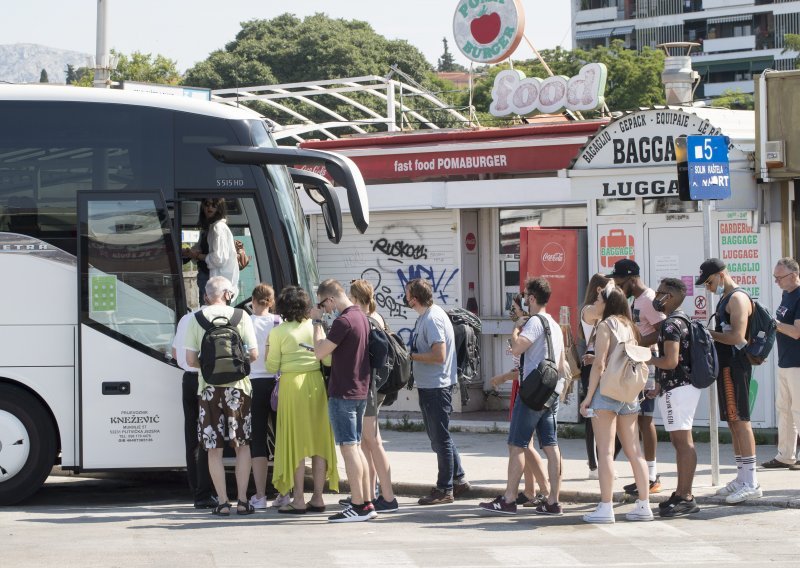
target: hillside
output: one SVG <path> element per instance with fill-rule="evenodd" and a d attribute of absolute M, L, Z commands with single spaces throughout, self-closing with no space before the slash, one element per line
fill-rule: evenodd
<path fill-rule="evenodd" d="M 50 83 L 64 83 L 67 64 L 72 64 L 75 68 L 87 66 L 87 60 L 90 56 L 89 54 L 54 48 L 36 44 L 17 43 L 19 44 L 0 45 L 0 81 L 15 83 L 39 82 L 41 69 L 46 69 Z"/>

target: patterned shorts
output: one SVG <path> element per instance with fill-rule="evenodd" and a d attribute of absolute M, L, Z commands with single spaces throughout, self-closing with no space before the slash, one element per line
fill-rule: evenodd
<path fill-rule="evenodd" d="M 231 447 L 247 446 L 251 437 L 251 397 L 247 395 L 240 389 L 229 387 L 207 385 L 199 399 L 198 438 L 203 447 L 207 449 L 223 448 L 226 440 Z"/>

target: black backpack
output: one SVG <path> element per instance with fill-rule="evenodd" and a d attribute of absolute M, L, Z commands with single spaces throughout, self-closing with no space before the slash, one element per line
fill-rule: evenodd
<path fill-rule="evenodd" d="M 386 367 L 388 358 L 389 346 L 389 341 L 386 333 L 380 324 L 372 318 L 366 317 L 369 323 L 370 329 L 368 336 L 368 349 L 370 364 L 370 368 L 377 371 Z"/>
<path fill-rule="evenodd" d="M 201 374 L 206 383 L 217 386 L 234 383 L 247 377 L 250 372 L 250 364 L 249 355 L 246 351 L 237 327 L 245 313 L 240 309 L 234 309 L 233 315 L 229 318 L 222 316 L 216 316 L 210 321 L 203 315 L 202 310 L 196 312 L 195 317 L 200 326 L 205 330 L 201 341 L 199 358 Z"/>
<path fill-rule="evenodd" d="M 539 318 L 543 327 L 547 346 L 547 356 L 521 381 L 519 395 L 525 405 L 533 410 L 540 411 L 549 406 L 554 402 L 553 396 L 556 390 L 559 380 L 557 364 L 554 358 L 550 326 L 545 317 L 537 313 L 534 317 Z"/>
<path fill-rule="evenodd" d="M 746 294 L 750 300 L 753 309 L 748 321 L 746 336 L 747 344 L 744 349 L 746 355 L 752 365 L 760 365 L 764 363 L 773 348 L 776 339 L 777 323 L 768 310 L 761 304 L 755 300 L 743 289 L 737 287 L 729 294 L 720 300 L 716 312 L 708 322 L 716 316 L 718 325 L 733 292 L 741 291 Z"/>
<path fill-rule="evenodd" d="M 692 321 L 684 314 L 676 314 L 670 317 L 678 318 L 686 323 L 689 335 L 689 357 L 687 373 L 692 385 L 700 390 L 709 387 L 717 378 L 719 369 L 718 356 L 711 335 L 705 325 L 698 321 Z"/>
<path fill-rule="evenodd" d="M 470 399 L 466 385 L 480 382 L 480 335 L 482 327 L 482 322 L 476 315 L 462 308 L 454 308 L 446 312 L 454 329 L 454 341 L 458 374 L 458 380 L 461 393 L 462 404 L 467 404 Z"/>
<path fill-rule="evenodd" d="M 408 385 L 411 377 L 411 362 L 409 350 L 400 337 L 389 330 L 385 330 L 385 334 L 388 341 L 388 355 L 386 364 L 383 368 L 376 371 L 376 385 L 378 392 L 387 396 L 382 406 L 389 406 L 397 397 L 397 393 Z"/>

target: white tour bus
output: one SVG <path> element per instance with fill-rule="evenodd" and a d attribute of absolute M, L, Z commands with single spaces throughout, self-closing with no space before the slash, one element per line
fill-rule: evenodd
<path fill-rule="evenodd" d="M 205 197 L 224 197 L 228 206 L 228 222 L 237 240 L 242 240 L 252 260 L 242 272 L 239 300 L 246 300 L 256 282 L 269 282 L 277 289 L 296 283 L 311 291 L 318 281 L 311 243 L 294 183 L 300 184 L 321 207 L 331 241 L 341 239 L 341 213 L 336 195 L 324 177 L 286 166 L 323 164 L 332 178 L 345 189 L 354 223 L 362 233 L 369 223 L 365 186 L 356 165 L 337 154 L 277 147 L 264 120 L 248 109 L 178 97 L 86 88 L 0 85 L 0 293 L 4 301 L 0 327 L 0 505 L 20 502 L 39 488 L 54 465 L 76 471 L 167 469 L 185 467 L 180 372 L 170 355 L 176 320 L 197 302 L 197 289 L 189 289 L 179 248 L 196 237 L 200 202 Z"/>

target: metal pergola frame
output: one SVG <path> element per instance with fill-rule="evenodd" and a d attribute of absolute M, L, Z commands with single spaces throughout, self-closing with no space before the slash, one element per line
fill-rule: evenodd
<path fill-rule="evenodd" d="M 469 119 L 416 83 L 402 82 L 391 78 L 395 74 L 404 75 L 395 67 L 387 77 L 369 75 L 360 77 L 212 90 L 211 97 L 213 101 L 233 105 L 259 101 L 286 115 L 289 122 L 283 124 L 267 118 L 273 129 L 275 139 L 293 139 L 298 142 L 304 141 L 300 134 L 318 132 L 329 140 L 340 138 L 334 131 L 344 130 L 343 134 L 366 134 L 365 126 L 378 125 L 391 132 L 400 131 L 409 126 L 408 117 L 412 117 L 422 127 L 435 130 L 440 128 L 434 121 L 406 104 L 403 97 L 418 97 L 430 103 L 434 111 L 443 111 L 464 125 L 477 124 L 472 111 Z M 322 95 L 329 96 L 348 105 L 362 114 L 363 118 L 352 121 L 314 98 Z M 282 99 L 292 99 L 321 112 L 330 117 L 330 121 L 318 123 L 301 112 L 282 103 Z M 381 103 L 380 107 L 385 109 L 384 115 L 347 95 L 349 93 L 366 93 Z"/>

